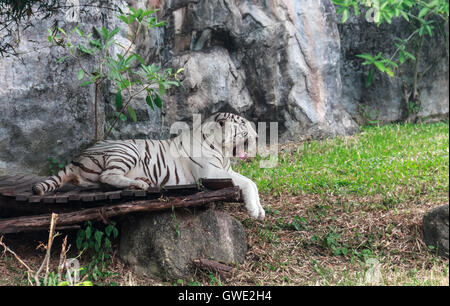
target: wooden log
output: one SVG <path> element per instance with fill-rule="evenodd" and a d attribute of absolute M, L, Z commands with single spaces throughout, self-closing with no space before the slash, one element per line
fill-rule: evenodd
<path fill-rule="evenodd" d="M 232 276 L 235 270 L 233 267 L 208 259 L 197 259 L 193 260 L 193 262 L 196 267 L 201 269 L 217 273 L 223 278 L 226 279 Z"/>
<path fill-rule="evenodd" d="M 164 199 L 131 201 L 131 202 L 92 208 L 83 209 L 71 212 L 58 214 L 58 227 L 67 226 L 84 222 L 90 220 L 103 220 L 112 217 L 136 212 L 153 211 L 184 207 L 197 206 L 218 201 L 241 202 L 241 193 L 239 187 L 231 187 L 214 191 L 206 191 L 183 197 L 173 197 Z M 8 233 L 29 232 L 34 231 L 47 230 L 50 224 L 51 218 L 51 214 L 39 215 L 4 219 L 0 219 L 0 233 L 6 234 Z"/>

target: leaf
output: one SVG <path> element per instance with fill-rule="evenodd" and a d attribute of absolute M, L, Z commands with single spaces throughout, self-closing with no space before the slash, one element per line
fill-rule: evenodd
<path fill-rule="evenodd" d="M 119 115 L 119 119 L 122 121 L 126 121 L 127 119 L 127 117 L 122 113 Z"/>
<path fill-rule="evenodd" d="M 405 55 L 403 52 L 400 52 L 399 55 L 399 60 L 402 65 L 406 60 Z"/>
<path fill-rule="evenodd" d="M 349 11 L 350 10 L 346 9 L 344 10 L 343 10 L 342 14 L 341 23 L 345 23 L 348 20 L 349 16 Z"/>
<path fill-rule="evenodd" d="M 410 53 L 406 51 L 403 52 L 404 54 L 405 55 L 411 59 L 415 61 L 416 60 L 415 56 Z"/>
<path fill-rule="evenodd" d="M 122 96 L 121 91 L 118 91 L 115 96 L 115 98 L 116 110 L 119 111 L 121 110 L 123 106 L 122 101 Z"/>
<path fill-rule="evenodd" d="M 154 102 L 157 107 L 160 108 L 162 107 L 162 101 L 159 95 L 155 94 L 156 98 L 155 96 Z"/>
<path fill-rule="evenodd" d="M 94 235 L 94 237 L 97 243 L 100 244 L 101 242 L 102 237 L 104 233 L 98 230 L 97 230 Z"/>
<path fill-rule="evenodd" d="M 85 231 L 85 233 L 86 239 L 90 239 L 92 233 L 92 229 L 91 227 L 87 227 Z"/>
<path fill-rule="evenodd" d="M 81 37 L 84 37 L 84 32 L 77 27 L 76 26 L 75 30 L 77 34 Z"/>
<path fill-rule="evenodd" d="M 109 33 L 109 38 L 111 38 L 117 34 L 120 30 L 120 28 L 115 28 L 114 30 Z"/>
<path fill-rule="evenodd" d="M 380 62 L 381 61 L 377 61 L 373 63 L 375 64 L 375 65 L 380 71 L 384 72 L 386 71 L 386 67 L 385 67 L 384 63 Z"/>
<path fill-rule="evenodd" d="M 77 47 L 78 49 L 84 53 L 90 54 L 91 55 L 93 54 L 93 50 L 88 48 L 83 45 L 79 44 Z"/>
<path fill-rule="evenodd" d="M 113 226 L 112 225 L 108 225 L 105 229 L 105 232 L 108 237 L 110 236 L 113 229 Z"/>
<path fill-rule="evenodd" d="M 365 84 L 366 88 L 367 88 L 372 84 L 375 70 L 372 68 L 370 68 L 369 73 L 366 79 Z"/>
<path fill-rule="evenodd" d="M 80 69 L 78 72 L 77 78 L 79 79 L 77 80 L 82 80 L 84 76 L 84 70 Z"/>
<path fill-rule="evenodd" d="M 83 239 L 82 237 L 77 237 L 76 242 L 77 249 L 81 250 L 82 247 Z"/>
<path fill-rule="evenodd" d="M 159 90 L 161 95 L 164 96 L 165 94 L 165 87 L 163 83 L 161 81 L 159 84 Z"/>
<path fill-rule="evenodd" d="M 116 238 L 117 238 L 118 234 L 118 229 L 115 227 L 113 227 L 113 237 Z"/>
<path fill-rule="evenodd" d="M 58 29 L 57 27 L 58 31 L 60 31 L 63 35 L 67 36 L 66 32 L 61 28 L 59 26 Z"/>
<path fill-rule="evenodd" d="M 424 17 L 430 10 L 428 7 L 425 7 L 421 9 L 418 15 L 419 20 L 420 19 Z"/>
<path fill-rule="evenodd" d="M 155 110 L 154 106 L 153 105 L 153 100 L 151 94 L 148 94 L 146 98 L 146 103 L 153 109 L 151 110 Z"/>
<path fill-rule="evenodd" d="M 68 58 L 68 56 L 64 56 L 62 57 L 56 61 L 58 62 L 56 63 L 61 63 L 63 61 Z"/>
<path fill-rule="evenodd" d="M 80 86 L 82 87 L 90 84 L 95 83 L 91 80 L 90 80 L 83 82 Z"/>
<path fill-rule="evenodd" d="M 132 120 L 136 123 L 137 121 L 136 113 L 135 113 L 134 109 L 130 106 L 128 106 L 128 111 Z"/>

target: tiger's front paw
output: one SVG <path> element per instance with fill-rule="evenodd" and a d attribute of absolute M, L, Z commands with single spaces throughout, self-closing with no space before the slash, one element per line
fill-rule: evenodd
<path fill-rule="evenodd" d="M 260 205 L 259 201 L 260 200 L 256 201 L 252 204 L 248 203 L 245 204 L 248 213 L 251 218 L 254 219 L 264 220 L 265 216 L 265 212 L 261 205 Z"/>
<path fill-rule="evenodd" d="M 149 184 L 148 184 L 145 182 L 141 180 L 135 180 L 134 182 L 133 180 L 132 186 L 133 186 L 139 189 L 146 190 L 149 188 Z"/>

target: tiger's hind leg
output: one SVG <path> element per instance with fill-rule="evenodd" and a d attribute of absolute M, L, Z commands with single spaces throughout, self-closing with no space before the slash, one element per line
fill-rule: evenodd
<path fill-rule="evenodd" d="M 145 190 L 149 188 L 149 184 L 148 184 L 142 180 L 137 180 L 131 179 L 125 176 L 126 172 L 119 169 L 110 169 L 102 172 L 99 178 L 100 182 L 106 184 L 122 189 L 131 187 L 133 186 Z"/>

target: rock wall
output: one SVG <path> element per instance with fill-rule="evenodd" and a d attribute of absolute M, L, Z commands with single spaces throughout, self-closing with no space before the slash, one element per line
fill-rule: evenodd
<path fill-rule="evenodd" d="M 371 120 L 375 120 L 381 123 L 393 122 L 405 119 L 404 82 L 410 82 L 413 76 L 414 62 L 409 61 L 400 67 L 392 78 L 378 71 L 375 74 L 374 81 L 370 87 L 366 89 L 365 80 L 368 74 L 368 67 L 360 65 L 364 61 L 356 57 L 357 54 L 365 53 L 376 54 L 381 51 L 386 56 L 394 54 L 396 48 L 394 44 L 396 38 L 407 38 L 411 32 L 407 23 L 400 19 L 396 19 L 392 24 L 382 24 L 379 28 L 374 22 L 368 22 L 363 14 L 358 17 L 352 17 L 344 24 L 338 24 L 341 40 L 341 77 L 343 81 L 342 94 L 342 103 L 346 111 L 360 124 L 364 124 Z M 435 34 L 432 38 L 426 36 L 421 51 L 418 70 L 419 74 L 418 90 L 421 104 L 418 117 L 425 120 L 434 119 L 448 118 L 449 108 L 449 61 L 448 36 L 449 32 L 448 25 L 437 20 Z"/>
<path fill-rule="evenodd" d="M 47 40 L 48 30 L 55 23 L 64 28 L 73 28 L 76 24 L 65 21 L 64 11 L 50 19 L 42 20 L 38 17 L 34 26 L 21 31 L 16 49 L 20 57 L 0 57 L 0 174 L 6 173 L 31 172 L 42 174 L 48 174 L 49 169 L 48 158 L 53 157 L 62 161 L 70 161 L 72 157 L 92 142 L 94 129 L 93 110 L 93 102 L 94 92 L 90 87 L 80 87 L 77 78 L 78 66 L 74 60 L 69 59 L 61 63 L 57 63 L 58 59 L 66 55 L 60 48 L 54 46 L 50 48 Z M 106 24 L 107 16 L 103 10 L 96 8 L 91 8 L 80 15 L 83 31 L 90 31 L 93 25 L 98 26 Z M 103 103 L 100 103 L 99 111 L 100 117 L 100 127 L 104 122 Z M 88 69 L 94 64 L 89 58 L 83 58 L 82 63 Z M 109 88 L 102 88 L 100 95 L 104 99 Z M 84 1 L 90 3 L 96 1 Z"/>
<path fill-rule="evenodd" d="M 166 1 L 163 7 L 170 24 L 164 34 L 164 55 L 174 67 L 184 66 L 186 71 L 183 83 L 186 90 L 178 90 L 166 104 L 165 114 L 168 123 L 178 120 L 189 120 L 192 113 L 207 114 L 218 111 L 231 111 L 241 114 L 253 121 L 278 122 L 281 141 L 298 140 L 305 136 L 322 137 L 355 132 L 358 128 L 341 106 L 341 86 L 339 54 L 340 43 L 334 8 L 329 0 L 313 1 L 302 0 L 248 1 L 214 0 L 204 1 L 180 1 Z"/>

